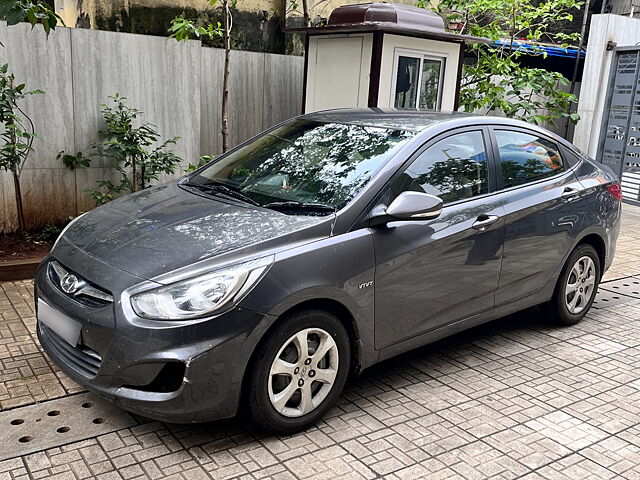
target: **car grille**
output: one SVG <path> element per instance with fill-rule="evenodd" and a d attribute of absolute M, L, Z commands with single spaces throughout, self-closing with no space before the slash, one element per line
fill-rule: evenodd
<path fill-rule="evenodd" d="M 83 346 L 78 346 L 74 347 L 67 342 L 46 326 L 41 323 L 39 325 L 42 341 L 61 359 L 67 364 L 82 374 L 88 377 L 95 377 L 100 367 L 102 359 L 98 353 L 87 347 Z"/>
<path fill-rule="evenodd" d="M 60 264 L 59 262 L 52 260 L 47 267 L 47 271 L 49 279 L 58 290 L 69 298 L 86 306 L 97 308 L 106 306 L 114 302 L 111 294 L 81 277 Z M 67 285 L 66 280 L 70 280 Z"/>

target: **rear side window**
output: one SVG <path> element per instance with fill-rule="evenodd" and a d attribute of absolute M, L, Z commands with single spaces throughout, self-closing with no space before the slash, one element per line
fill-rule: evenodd
<path fill-rule="evenodd" d="M 413 162 L 392 184 L 392 193 L 393 197 L 404 191 L 415 191 L 427 193 L 440 197 L 445 203 L 449 203 L 483 194 L 488 192 L 488 183 L 487 164 L 482 131 L 469 131 L 452 135 L 435 143 L 419 155 Z"/>
<path fill-rule="evenodd" d="M 503 180 L 503 189 L 524 184 L 556 175 L 564 171 L 563 162 L 556 144 L 534 134 L 504 130 L 496 130 L 495 134 L 498 146 Z"/>

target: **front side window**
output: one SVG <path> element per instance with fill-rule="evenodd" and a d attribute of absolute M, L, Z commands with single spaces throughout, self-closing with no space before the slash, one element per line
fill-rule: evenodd
<path fill-rule="evenodd" d="M 286 213 L 319 214 L 341 209 L 366 185 L 373 175 L 394 153 L 402 145 L 416 134 L 402 130 L 350 124 L 328 123 L 300 118 L 264 134 L 248 144 L 222 157 L 190 179 L 189 185 L 202 187 L 203 191 L 221 186 L 227 189 L 227 193 L 242 194 L 248 201 L 267 208 L 280 209 Z M 300 206 L 313 207 L 305 209 L 296 208 L 296 202 Z"/>
<path fill-rule="evenodd" d="M 396 60 L 397 67 L 394 97 L 394 107 L 401 109 L 435 110 L 440 108 L 441 100 L 442 77 L 444 72 L 444 59 L 414 54 L 399 54 Z"/>
<path fill-rule="evenodd" d="M 498 146 L 503 180 L 503 187 L 507 188 L 535 181 L 556 175 L 564 171 L 564 166 L 557 145 L 534 134 L 504 130 L 496 130 L 495 134 Z"/>
<path fill-rule="evenodd" d="M 487 164 L 482 131 L 470 131 L 453 135 L 437 142 L 425 150 L 412 163 L 392 184 L 392 193 L 393 197 L 404 191 L 415 191 L 427 193 L 440 197 L 445 203 L 449 203 L 487 193 L 489 189 Z"/>

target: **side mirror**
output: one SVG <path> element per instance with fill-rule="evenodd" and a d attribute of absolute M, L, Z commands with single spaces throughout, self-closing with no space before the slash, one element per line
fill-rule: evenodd
<path fill-rule="evenodd" d="M 435 219 L 441 214 L 443 206 L 443 201 L 438 197 L 430 194 L 410 191 L 406 191 L 398 195 L 386 209 L 374 209 L 371 216 L 372 224 L 386 223 L 390 217 L 394 219 L 412 220 L 424 220 Z"/>

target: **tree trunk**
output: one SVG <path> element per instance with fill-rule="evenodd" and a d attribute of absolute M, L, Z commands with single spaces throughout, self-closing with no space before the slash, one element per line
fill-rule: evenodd
<path fill-rule="evenodd" d="M 132 174 L 131 191 L 136 193 L 137 189 L 137 182 L 136 161 L 136 156 L 134 155 L 131 162 L 132 164 Z"/>
<path fill-rule="evenodd" d="M 20 233 L 24 233 L 26 229 L 24 216 L 24 212 L 21 193 L 20 180 L 17 172 L 13 170 L 12 171 L 13 180 L 14 184 L 15 200 L 17 209 L 18 219 L 18 230 Z"/>
<path fill-rule="evenodd" d="M 20 233 L 24 233 L 26 228 L 25 226 L 24 211 L 22 200 L 20 181 L 19 175 L 21 164 L 19 163 L 10 168 L 11 169 L 14 185 L 14 191 L 18 220 L 18 230 Z M 15 146 L 17 143 L 17 138 L 15 130 L 11 130 L 10 137 L 10 141 L 14 148 L 14 153 L 18 153 Z M 13 77 L 11 77 L 9 81 L 9 87 L 13 88 Z"/>
<path fill-rule="evenodd" d="M 222 105 L 221 120 L 222 126 L 221 130 L 222 136 L 222 147 L 223 153 L 227 151 L 229 147 L 228 134 L 228 110 L 229 80 L 230 46 L 230 19 L 229 0 L 223 0 L 222 6 L 223 8 L 223 38 L 225 54 L 223 80 L 223 88 Z"/>
<path fill-rule="evenodd" d="M 308 3 L 308 0 L 302 0 L 303 14 L 303 22 L 305 27 L 310 27 L 311 25 L 310 15 Z"/>

